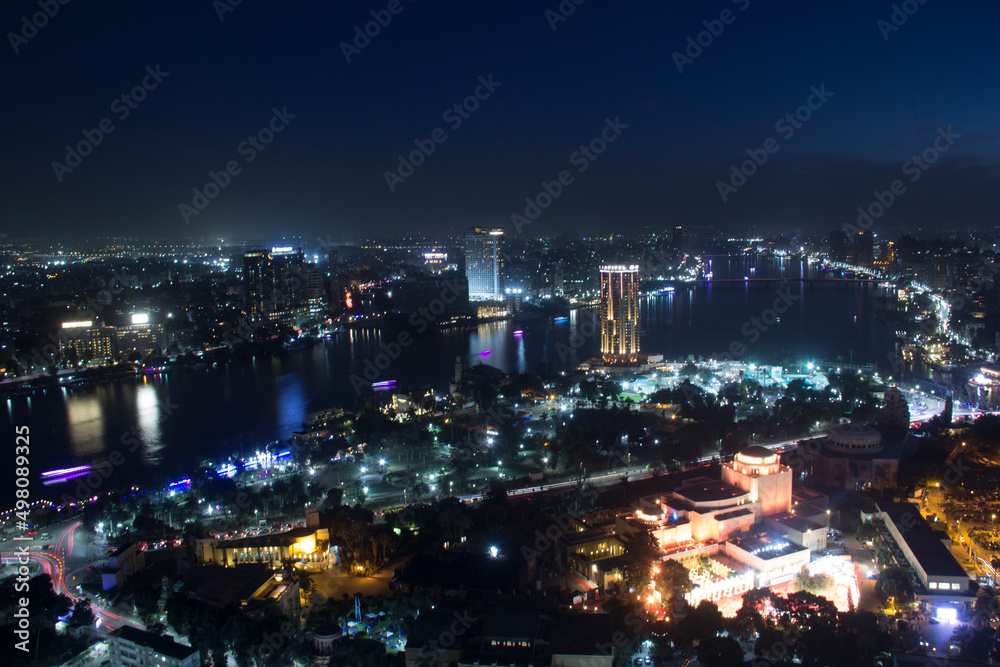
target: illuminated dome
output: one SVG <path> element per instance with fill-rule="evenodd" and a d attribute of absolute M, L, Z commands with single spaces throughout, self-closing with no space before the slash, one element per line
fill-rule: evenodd
<path fill-rule="evenodd" d="M 855 423 L 846 423 L 833 426 L 828 430 L 826 446 L 833 450 L 844 452 L 875 451 L 882 449 L 882 440 L 881 435 L 877 429 L 871 426 Z"/>

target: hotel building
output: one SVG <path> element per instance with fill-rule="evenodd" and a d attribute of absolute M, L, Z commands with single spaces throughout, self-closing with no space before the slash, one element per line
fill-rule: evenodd
<path fill-rule="evenodd" d="M 601 265 L 600 270 L 600 284 L 601 288 L 600 305 L 601 351 L 604 360 L 609 363 L 636 361 L 639 353 L 639 323 L 640 309 L 638 289 L 639 265 Z"/>
<path fill-rule="evenodd" d="M 502 229 L 485 230 L 480 228 L 472 228 L 465 235 L 466 272 L 469 288 L 469 298 L 474 301 L 491 300 L 500 301 L 504 299 L 503 278 L 502 242 L 504 233 Z"/>

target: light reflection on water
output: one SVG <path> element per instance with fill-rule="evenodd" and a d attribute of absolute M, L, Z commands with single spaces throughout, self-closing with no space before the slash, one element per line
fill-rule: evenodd
<path fill-rule="evenodd" d="M 311 348 L 208 368 L 186 368 L 141 380 L 66 390 L 59 388 L 34 397 L 12 399 L 0 414 L 0 428 L 30 424 L 38 471 L 81 464 L 120 448 L 121 434 L 134 428 L 143 443 L 142 456 L 130 457 L 126 465 L 138 465 L 138 473 L 155 465 L 180 471 L 195 456 L 216 457 L 233 449 L 240 438 L 264 443 L 299 431 L 304 414 L 337 405 L 353 410 L 357 397 L 349 378 L 382 351 L 380 344 L 396 342 L 399 330 L 353 329 Z M 489 323 L 470 329 L 463 327 L 417 333 L 409 328 L 413 340 L 374 381 L 396 380 L 400 389 L 429 385 L 443 394 L 453 375 L 456 355 L 467 365 L 486 363 L 508 372 L 535 372 L 540 363 L 551 362 L 557 370 L 569 370 L 597 355 L 599 346 L 595 309 L 572 311 L 562 322 L 549 317 Z M 855 361 L 883 361 L 892 344 L 891 325 L 875 325 L 876 297 L 891 295 L 893 291 L 873 286 L 844 285 L 813 287 L 800 283 L 785 283 L 799 299 L 749 350 L 757 358 L 774 361 L 807 354 L 821 360 L 854 354 Z M 778 285 L 719 284 L 671 292 L 643 300 L 641 349 L 645 352 L 663 354 L 668 358 L 708 356 L 725 352 L 733 340 L 746 342 L 740 326 L 771 303 Z M 715 278 L 749 271 L 745 261 L 716 259 L 712 265 Z M 788 277 L 803 275 L 798 262 L 786 262 Z M 755 264 L 757 277 L 769 275 L 764 264 Z M 172 415 L 162 408 L 167 402 L 179 405 Z"/>

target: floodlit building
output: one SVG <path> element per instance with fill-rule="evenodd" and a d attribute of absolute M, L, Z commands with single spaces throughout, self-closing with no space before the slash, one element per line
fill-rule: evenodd
<path fill-rule="evenodd" d="M 601 352 L 605 362 L 636 362 L 639 352 L 640 308 L 638 287 L 639 273 L 639 265 L 601 265 L 600 270 L 600 283 L 601 287 L 600 308 Z"/>
<path fill-rule="evenodd" d="M 504 299 L 502 245 L 504 233 L 502 229 L 490 229 L 472 228 L 465 235 L 466 275 L 468 280 L 469 298 L 474 301 L 483 300 L 491 300 L 500 301 Z"/>
<path fill-rule="evenodd" d="M 131 325 L 115 328 L 117 354 L 128 357 L 135 352 L 145 357 L 154 352 L 162 352 L 165 347 L 165 338 L 163 324 L 149 322 L 149 316 L 143 313 L 131 315 Z"/>
<path fill-rule="evenodd" d="M 62 323 L 62 329 L 59 336 L 59 350 L 61 354 L 75 354 L 78 360 L 84 362 L 97 362 L 104 363 L 113 359 L 115 336 L 115 328 L 97 325 L 91 321 L 73 321 Z"/>
<path fill-rule="evenodd" d="M 281 568 L 283 561 L 290 560 L 295 562 L 315 563 L 327 568 L 330 561 L 329 548 L 330 544 L 328 529 L 306 526 L 283 532 L 225 540 L 204 540 L 200 542 L 200 558 L 205 562 L 218 564 L 228 567 L 246 564 L 264 563 L 273 568 Z"/>
<path fill-rule="evenodd" d="M 792 579 L 808 565 L 812 554 L 826 549 L 828 518 L 824 511 L 818 514 L 824 521 L 797 515 L 793 506 L 792 470 L 781 463 L 778 454 L 764 447 L 753 446 L 743 450 L 722 466 L 721 480 L 699 477 L 689 479 L 669 496 L 650 496 L 641 499 L 635 513 L 617 518 L 616 533 L 626 536 L 645 529 L 655 537 L 665 558 L 679 561 L 688 569 L 695 587 L 687 596 L 688 602 L 695 605 L 702 600 L 716 600 L 741 594 L 751 588 L 771 586 Z"/>

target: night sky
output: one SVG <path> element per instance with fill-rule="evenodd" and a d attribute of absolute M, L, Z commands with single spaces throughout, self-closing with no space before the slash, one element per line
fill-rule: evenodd
<path fill-rule="evenodd" d="M 896 30 L 891 2 L 765 2 L 758 0 L 687 2 L 587 0 L 557 22 L 558 0 L 454 3 L 399 0 L 399 14 L 388 14 L 388 2 L 314 2 L 243 0 L 101 3 L 70 0 L 51 18 L 36 32 L 21 22 L 40 11 L 38 1 L 8 0 L 1 4 L 5 136 L 0 184 L 1 232 L 15 236 L 120 235 L 162 238 L 291 234 L 354 239 L 377 232 L 435 234 L 477 225 L 511 226 L 511 218 L 565 169 L 573 179 L 524 234 L 710 224 L 736 233 L 755 225 L 767 230 L 834 229 L 857 218 L 856 209 L 899 178 L 907 189 L 877 223 L 889 228 L 994 225 L 998 199 L 998 4 L 990 2 L 905 1 L 911 12 Z M 771 137 L 779 149 L 724 202 L 717 185 Z M 391 192 L 385 175 L 439 127 L 447 139 Z M 929 147 L 948 125 L 959 136 L 916 181 L 902 171 L 906 162 Z M 195 193 L 232 160 L 239 171 L 197 215 L 184 216 L 179 205 L 195 206 Z M 823 87 L 832 93 L 791 136 L 775 124 Z M 476 91 L 488 76 L 500 83 L 457 128 L 443 114 Z M 372 20 L 372 10 L 392 20 L 347 62 L 341 45 Z M 573 154 L 616 118 L 627 125 L 593 162 Z M 261 152 L 241 143 L 271 123 L 275 108 L 294 116 Z M 102 141 L 69 172 L 52 163 L 67 164 L 66 147 L 83 141 L 85 129 Z M 132 109 L 120 100 L 157 68 L 167 75 Z M 674 56 L 700 34 L 705 47 L 679 70 Z M 115 129 L 106 135 L 97 128 L 106 117 Z M 722 33 L 710 39 L 704 22 Z"/>

